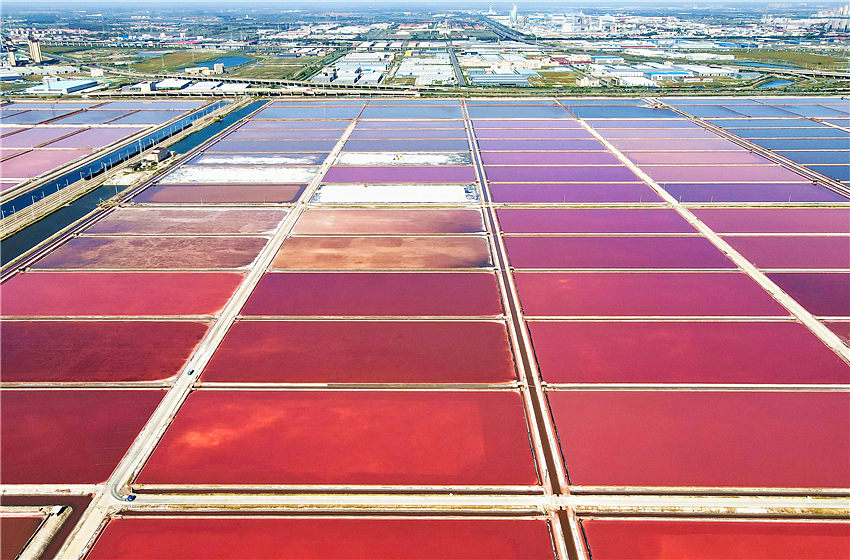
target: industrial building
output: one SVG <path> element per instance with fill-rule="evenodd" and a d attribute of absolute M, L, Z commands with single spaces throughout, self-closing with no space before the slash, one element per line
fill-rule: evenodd
<path fill-rule="evenodd" d="M 40 42 L 36 39 L 30 36 L 27 41 L 28 48 L 30 53 L 30 58 L 33 64 L 41 64 L 44 60 L 42 53 L 41 48 Z"/>
<path fill-rule="evenodd" d="M 530 86 L 528 79 L 531 76 L 536 76 L 536 73 L 530 75 L 516 72 L 509 73 L 470 73 L 468 79 L 471 85 L 478 86 L 526 87 Z"/>
<path fill-rule="evenodd" d="M 395 55 L 389 51 L 367 52 L 359 51 L 347 54 L 324 68 L 310 79 L 315 83 L 366 84 L 378 84 L 383 80 Z"/>
<path fill-rule="evenodd" d="M 45 77 L 42 84 L 25 89 L 27 94 L 44 95 L 64 95 L 92 88 L 98 86 L 98 81 L 89 79 L 62 79 L 50 77 Z"/>
<path fill-rule="evenodd" d="M 180 90 L 185 88 L 189 86 L 191 82 L 190 80 L 181 79 L 175 78 L 168 78 L 163 80 L 156 82 L 155 86 L 157 90 Z"/>
<path fill-rule="evenodd" d="M 422 85 L 441 84 L 445 85 L 457 83 L 457 77 L 448 52 L 441 49 L 431 49 L 423 51 L 412 51 L 404 58 L 394 74 L 394 78 L 415 78 L 415 85 Z"/>
<path fill-rule="evenodd" d="M 647 81 L 652 81 L 654 86 L 662 82 L 693 81 L 708 81 L 720 77 L 732 77 L 740 71 L 738 68 L 692 64 L 679 64 L 648 62 L 628 65 L 615 65 L 591 64 L 587 67 L 592 76 L 598 78 L 615 78 L 620 84 L 629 86 L 642 85 L 651 87 Z"/>

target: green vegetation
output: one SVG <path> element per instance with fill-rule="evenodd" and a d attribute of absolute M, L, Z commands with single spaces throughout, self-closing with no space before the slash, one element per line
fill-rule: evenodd
<path fill-rule="evenodd" d="M 386 29 L 373 29 L 366 33 L 360 36 L 360 40 L 371 41 L 389 41 L 395 36 L 397 25 L 393 25 Z"/>
<path fill-rule="evenodd" d="M 154 57 L 145 57 L 139 56 L 139 49 L 114 48 L 56 47 L 50 47 L 50 53 L 59 54 L 56 49 L 67 49 L 62 52 L 62 56 L 80 64 L 89 65 L 101 65 L 109 67 L 123 68 L 145 73 L 172 73 L 203 62 L 210 62 L 222 57 L 231 56 L 251 56 L 241 51 L 200 51 L 180 49 L 162 49 L 163 55 Z"/>
<path fill-rule="evenodd" d="M 135 62 L 130 65 L 130 68 L 138 72 L 151 73 L 166 73 L 175 72 L 187 67 L 191 67 L 203 62 L 211 62 L 219 58 L 229 56 L 248 56 L 243 52 L 239 51 L 219 52 L 211 52 L 207 51 L 201 52 L 191 51 L 176 51 L 165 54 L 159 57 L 145 58 L 139 62 Z"/>
<path fill-rule="evenodd" d="M 435 30 L 415 30 L 410 33 L 409 39 L 416 41 L 435 41 L 444 40 L 447 38 L 442 33 Z"/>
<path fill-rule="evenodd" d="M 333 55 L 321 57 L 311 57 L 287 58 L 275 56 L 262 56 L 252 64 L 245 65 L 232 72 L 228 72 L 229 77 L 237 77 L 263 79 L 304 79 L 318 71 Z"/>
<path fill-rule="evenodd" d="M 728 52 L 734 55 L 737 60 L 789 65 L 812 69 L 831 70 L 847 70 L 850 65 L 850 59 L 846 56 L 832 56 L 800 51 L 784 50 L 733 50 Z"/>
<path fill-rule="evenodd" d="M 28 83 L 18 83 L 0 82 L 0 92 L 9 93 L 20 91 L 24 89 L 32 86 L 34 84 Z"/>
<path fill-rule="evenodd" d="M 480 30 L 472 29 L 465 29 L 464 33 L 467 37 L 472 38 L 474 37 L 484 41 L 494 41 L 498 39 L 498 35 L 489 30 L 484 29 Z M 462 36 L 457 38 L 463 38 Z"/>
<path fill-rule="evenodd" d="M 96 49 L 98 47 L 74 46 L 52 46 L 42 45 L 42 52 L 46 54 L 53 54 L 62 55 L 72 53 L 76 53 L 81 51 L 92 50 Z"/>
<path fill-rule="evenodd" d="M 540 70 L 538 78 L 529 78 L 529 82 L 534 86 L 543 87 L 553 87 L 574 86 L 579 75 L 573 72 L 555 71 L 550 71 Z"/>
<path fill-rule="evenodd" d="M 395 77 L 386 82 L 389 84 L 402 85 L 415 85 L 416 79 L 415 77 Z"/>

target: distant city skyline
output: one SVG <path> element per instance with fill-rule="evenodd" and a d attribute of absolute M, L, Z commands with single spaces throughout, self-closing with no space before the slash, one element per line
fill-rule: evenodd
<path fill-rule="evenodd" d="M 684 7 L 703 5 L 721 6 L 725 4 L 769 4 L 776 7 L 791 7 L 799 9 L 812 8 L 825 5 L 843 5 L 849 3 L 842 0 L 823 0 L 808 3 L 786 2 L 777 3 L 771 0 L 724 0 L 720 2 L 713 2 L 709 0 L 685 1 L 675 0 L 583 0 L 566 5 L 560 0 L 534 0 L 527 2 L 517 2 L 518 7 L 532 7 L 542 4 L 561 4 L 565 10 L 586 5 L 619 7 L 633 5 L 637 3 L 649 5 L 669 6 L 678 5 Z M 4 5 L 28 5 L 83 6 L 92 4 L 118 6 L 131 6 L 138 7 L 137 3 L 125 0 L 7 0 Z M 253 4 L 300 4 L 310 8 L 324 5 L 345 4 L 373 5 L 378 4 L 398 4 L 392 0 L 371 0 L 367 2 L 360 0 L 322 0 L 318 2 L 305 2 L 301 0 L 254 0 Z M 166 3 L 174 5 L 187 4 L 233 4 L 232 0 L 152 0 L 148 0 L 148 4 L 162 4 Z M 466 0 L 459 5 L 455 0 L 430 0 L 421 3 L 421 7 L 436 3 L 458 5 L 458 9 L 465 9 L 461 6 L 476 4 L 487 8 L 490 0 Z M 508 0 L 501 2 L 493 2 L 495 6 L 509 11 L 514 2 Z M 237 6 L 248 10 L 247 6 Z"/>

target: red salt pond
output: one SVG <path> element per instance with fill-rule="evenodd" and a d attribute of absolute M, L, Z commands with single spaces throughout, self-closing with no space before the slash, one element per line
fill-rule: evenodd
<path fill-rule="evenodd" d="M 516 378 L 506 330 L 501 322 L 418 322 L 360 321 L 356 322 L 318 321 L 239 321 L 232 327 L 203 374 L 203 381 L 216 382 L 312 383 L 507 383 Z"/>
<path fill-rule="evenodd" d="M 229 184 L 211 185 L 173 185 L 159 184 L 147 188 L 133 198 L 133 202 L 142 203 L 233 203 L 287 203 L 297 201 L 306 185 L 233 185 Z"/>
<path fill-rule="evenodd" d="M 480 210 L 426 209 L 367 209 L 307 209 L 299 218 L 294 228 L 294 233 L 303 234 L 393 234 L 459 233 L 475 233 L 485 231 Z"/>
<path fill-rule="evenodd" d="M 215 315 L 222 309 L 243 278 L 242 274 L 217 272 L 205 273 L 163 272 L 33 272 L 16 275 L 2 286 L 2 316 L 57 316 L 162 315 L 166 316 L 189 315 Z"/>
<path fill-rule="evenodd" d="M 266 273 L 242 310 L 243 315 L 319 316 L 477 316 L 500 315 L 502 309 L 495 277 L 489 273 Z"/>
<path fill-rule="evenodd" d="M 401 237 L 388 237 L 321 236 L 317 237 L 292 237 L 285 242 L 272 263 L 272 269 L 351 269 L 370 270 L 393 269 L 443 269 L 488 267 L 492 265 L 488 243 L 485 237 L 462 236 L 420 237 L 407 236 Z"/>
<path fill-rule="evenodd" d="M 129 208 L 125 207 L 116 209 L 84 231 L 88 234 L 236 234 L 256 234 L 269 233 L 274 230 L 287 214 L 286 210 L 276 209 L 174 208 Z"/>
<path fill-rule="evenodd" d="M 264 237 L 200 237 L 178 236 L 169 237 L 159 236 L 121 236 L 117 237 L 74 237 L 35 263 L 34 269 L 139 269 L 154 270 L 177 269 L 222 269 L 246 267 L 252 263 L 269 240 Z"/>
<path fill-rule="evenodd" d="M 674 210 L 664 209 L 607 209 L 603 208 L 585 209 L 498 209 L 497 213 L 501 229 L 506 233 L 695 233 L 694 228 Z"/>
<path fill-rule="evenodd" d="M 141 485 L 176 484 L 267 485 L 294 484 L 419 485 L 533 485 L 538 483 L 520 395 L 514 392 L 394 391 L 239 391 L 201 390 L 191 393 L 136 480 Z"/>
<path fill-rule="evenodd" d="M 124 390 L 6 390 L 0 393 L 2 422 L 0 426 L 3 469 L 0 478 L 3 484 L 79 484 L 105 482 L 166 392 L 159 390 Z"/>
<path fill-rule="evenodd" d="M 850 447 L 836 443 L 850 441 L 850 425 L 836 419 L 846 419 L 850 413 L 850 394 L 839 392 L 712 391 L 708 392 L 674 391 L 549 391 L 548 398 L 557 429 L 571 485 L 600 486 L 791 488 L 850 488 Z"/>
<path fill-rule="evenodd" d="M 803 558 L 810 560 L 838 560 L 846 557 L 850 546 L 850 525 L 845 521 L 833 522 L 811 521 L 706 520 L 622 519 L 581 519 L 581 527 L 594 560 L 681 560 L 685 558 L 695 560 L 797 560 Z"/>
<path fill-rule="evenodd" d="M 821 316 L 850 317 L 850 274 L 843 273 L 772 273 L 767 276 L 775 282 L 787 293 L 815 315 Z"/>
<path fill-rule="evenodd" d="M 13 560 L 17 559 L 22 551 L 39 528 L 45 516 L 38 514 L 20 514 L 0 513 L 0 557 L 3 560 Z"/>
<path fill-rule="evenodd" d="M 0 361 L 4 382 L 105 382 L 162 380 L 176 375 L 194 350 L 207 329 L 207 324 L 198 322 L 126 321 L 6 321 L 3 326 Z"/>
<path fill-rule="evenodd" d="M 626 273 L 542 273 L 521 272 L 515 275 L 525 315 L 539 316 L 787 316 L 788 312 L 746 275 L 736 272 Z"/>
<path fill-rule="evenodd" d="M 530 237 L 507 237 L 505 241 L 511 265 L 517 268 L 660 268 L 664 269 L 689 268 L 731 268 L 735 265 L 707 239 L 699 237 Z"/>
<path fill-rule="evenodd" d="M 694 214 L 715 231 L 719 233 L 850 233 L 850 219 L 847 208 L 710 208 L 692 210 Z"/>
<path fill-rule="evenodd" d="M 220 517 L 124 518 L 111 520 L 87 557 L 88 560 L 265 560 L 354 560 L 358 559 L 415 560 L 439 558 L 445 560 L 555 560 L 548 522 L 539 519 L 349 518 Z"/>
<path fill-rule="evenodd" d="M 52 558 L 57 554 L 64 542 L 76 525 L 86 508 L 91 503 L 91 497 L 87 495 L 54 494 L 46 493 L 35 495 L 21 495 L 9 492 L 3 495 L 3 506 L 11 506 L 38 507 L 47 510 L 55 506 L 64 506 L 69 514 L 64 520 L 59 529 L 44 550 L 41 558 Z M 5 545 L 14 541 L 7 541 L 5 518 L 0 523 L 0 551 L 0 557 L 4 560 L 15 560 L 19 551 L 10 552 L 7 556 Z"/>
<path fill-rule="evenodd" d="M 824 321 L 825 325 L 847 344 L 850 345 L 850 322 L 846 321 Z"/>
<path fill-rule="evenodd" d="M 529 325 L 536 357 L 543 378 L 551 383 L 708 383 L 803 384 L 832 383 L 841 384 L 850 382 L 850 367 L 800 323 L 784 322 L 565 322 L 531 321 Z"/>
<path fill-rule="evenodd" d="M 789 237 L 730 237 L 725 240 L 755 265 L 764 268 L 828 268 L 845 269 L 850 268 L 850 237 Z"/>

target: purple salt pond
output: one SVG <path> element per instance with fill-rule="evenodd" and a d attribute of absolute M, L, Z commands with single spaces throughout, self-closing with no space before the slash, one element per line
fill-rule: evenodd
<path fill-rule="evenodd" d="M 467 136 L 466 130 L 461 128 L 429 129 L 394 129 L 390 130 L 368 129 L 357 128 L 353 131 L 350 137 L 353 140 L 430 140 L 434 139 L 441 140 L 466 140 Z"/>
<path fill-rule="evenodd" d="M 539 165 L 621 165 L 620 161 L 611 153 L 598 151 L 600 152 L 481 152 L 482 161 L 486 165 L 528 165 L 532 166 Z"/>
<path fill-rule="evenodd" d="M 368 129 L 379 130 L 411 129 L 415 130 L 424 129 L 446 129 L 448 128 L 461 129 L 465 128 L 463 120 L 449 120 L 445 119 L 437 120 L 406 120 L 360 120 L 357 124 L 357 129 L 360 130 Z"/>
<path fill-rule="evenodd" d="M 348 127 L 349 121 L 326 121 L 320 120 L 298 121 L 260 121 L 250 120 L 237 129 L 241 131 L 248 130 L 339 130 L 340 133 Z"/>
<path fill-rule="evenodd" d="M 583 129 L 579 123 L 575 120 L 566 119 L 544 120 L 526 120 L 472 119 L 473 125 L 476 131 L 487 129 L 498 129 L 502 128 L 513 129 L 542 129 L 546 130 L 555 129 Z"/>
<path fill-rule="evenodd" d="M 718 182 L 793 182 L 800 181 L 802 177 L 791 171 L 777 165 L 751 166 L 703 166 L 691 165 L 678 167 L 656 166 L 641 166 L 644 171 L 657 182 L 681 182 L 685 181 Z"/>
<path fill-rule="evenodd" d="M 38 127 L 21 130 L 3 137 L 0 143 L 5 148 L 31 148 L 45 144 L 60 138 L 74 134 L 84 130 L 82 127 Z"/>
<path fill-rule="evenodd" d="M 324 181 L 328 183 L 467 183 L 476 181 L 474 168 L 470 166 L 410 167 L 396 166 L 392 167 L 332 167 L 324 177 Z"/>
<path fill-rule="evenodd" d="M 714 139 L 687 139 L 683 138 L 671 139 L 616 139 L 609 142 L 620 151 L 711 151 L 734 150 L 746 150 L 727 140 L 718 138 Z"/>
<path fill-rule="evenodd" d="M 584 129 L 576 128 L 554 129 L 517 129 L 500 128 L 496 129 L 475 129 L 476 136 L 479 140 L 490 139 L 593 139 L 592 135 Z"/>
<path fill-rule="evenodd" d="M 650 138 L 672 139 L 676 138 L 699 139 L 718 139 L 717 135 L 707 130 L 699 128 L 639 128 L 608 129 L 596 130 L 607 139 L 627 139 Z"/>
<path fill-rule="evenodd" d="M 140 132 L 144 128 L 136 127 L 123 127 L 119 128 L 115 127 L 98 127 L 88 129 L 63 139 L 52 142 L 44 147 L 53 148 L 100 148 L 128 137 Z"/>
<path fill-rule="evenodd" d="M 661 186 L 674 197 L 682 202 L 847 202 L 846 198 L 834 191 L 809 183 L 693 183 L 689 184 L 673 183 L 666 183 Z"/>
<path fill-rule="evenodd" d="M 661 151 L 657 152 L 624 152 L 629 159 L 639 165 L 658 165 L 669 164 L 694 166 L 692 165 L 711 164 L 731 165 L 738 164 L 752 164 L 759 165 L 772 164 L 769 160 L 752 153 L 741 151 L 717 151 L 695 152 L 676 152 Z"/>
<path fill-rule="evenodd" d="M 584 151 L 605 150 L 604 146 L 595 139 L 555 139 L 533 140 L 484 140 L 478 139 L 479 148 L 484 151 Z"/>
<path fill-rule="evenodd" d="M 57 124 L 104 124 L 114 120 L 131 114 L 131 111 L 121 110 L 86 110 L 72 114 L 57 121 Z"/>
<path fill-rule="evenodd" d="M 88 149 L 36 149 L 11 158 L 0 163 L 3 178 L 31 178 L 51 170 L 59 166 L 84 156 L 92 151 Z"/>
<path fill-rule="evenodd" d="M 621 184 L 544 184 L 538 185 L 516 184 L 500 184 L 488 185 L 493 201 L 505 203 L 659 203 L 663 200 L 648 186 L 642 183 Z"/>
<path fill-rule="evenodd" d="M 341 135 L 342 131 L 331 129 L 305 130 L 301 129 L 292 130 L 272 129 L 261 129 L 257 130 L 245 129 L 239 129 L 226 136 L 227 141 L 242 140 L 304 140 L 308 139 L 329 140 L 338 140 Z"/>
<path fill-rule="evenodd" d="M 709 209 L 694 209 L 693 213 L 715 231 L 719 233 L 850 233 L 850 216 L 847 208 L 713 208 Z"/>
<path fill-rule="evenodd" d="M 469 151 L 469 146 L 468 142 L 465 138 L 456 140 L 348 140 L 345 144 L 345 151 L 368 151 L 391 152 L 397 151 L 402 152 L 423 151 L 421 152 L 462 151 Z"/>
<path fill-rule="evenodd" d="M 625 182 L 638 181 L 637 177 L 626 166 L 570 166 L 558 167 L 554 166 L 546 167 L 500 166 L 487 166 L 485 170 L 488 180 L 492 182 L 503 183 L 598 183 Z"/>
<path fill-rule="evenodd" d="M 695 233 L 693 227 L 675 211 L 670 209 L 622 209 L 602 208 L 586 209 L 569 208 L 565 209 L 498 209 L 497 214 L 502 231 L 506 233 Z"/>
<path fill-rule="evenodd" d="M 337 140 L 259 140 L 255 141 L 241 140 L 231 140 L 225 139 L 214 144 L 206 151 L 210 153 L 215 152 L 328 152 L 335 147 Z"/>

